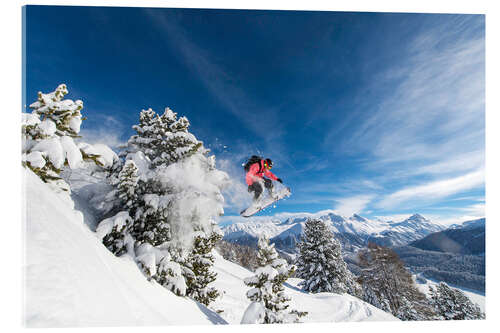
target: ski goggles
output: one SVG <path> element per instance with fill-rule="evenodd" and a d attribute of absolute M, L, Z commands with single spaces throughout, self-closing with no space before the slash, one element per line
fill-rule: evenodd
<path fill-rule="evenodd" d="M 264 166 L 268 169 L 270 169 L 268 170 L 272 169 L 272 166 L 270 165 L 266 162 L 264 162 Z"/>

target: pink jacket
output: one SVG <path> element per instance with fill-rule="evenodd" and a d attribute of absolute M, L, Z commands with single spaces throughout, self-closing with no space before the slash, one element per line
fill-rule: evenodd
<path fill-rule="evenodd" d="M 268 170 L 264 168 L 264 160 L 261 160 L 260 163 L 255 163 L 251 165 L 249 170 L 246 175 L 246 181 L 247 185 L 252 185 L 256 180 L 261 179 L 262 179 L 264 175 L 269 178 L 276 181 L 278 178 L 272 173 Z"/>

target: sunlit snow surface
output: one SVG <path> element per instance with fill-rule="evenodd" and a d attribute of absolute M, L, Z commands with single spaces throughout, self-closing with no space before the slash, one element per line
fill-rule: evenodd
<path fill-rule="evenodd" d="M 66 193 L 57 193 L 30 171 L 24 170 L 25 224 L 25 286 L 24 291 L 25 303 L 24 320 L 27 327 L 110 326 L 202 324 L 240 324 L 242 317 L 250 302 L 245 295 L 247 288 L 242 280 L 254 274 L 246 269 L 225 260 L 217 254 L 214 270 L 218 275 L 214 284 L 223 294 L 213 306 L 213 310 L 222 310 L 221 315 L 192 300 L 177 296 L 153 282 L 148 282 L 130 257 L 117 258 L 108 251 L 84 222 L 84 215 L 73 208 L 74 203 Z M 328 293 L 308 294 L 297 288 L 298 279 L 289 279 L 285 291 L 292 299 L 290 308 L 310 312 L 302 321 L 309 322 L 365 321 L 397 320 L 393 316 L 349 295 L 340 295 Z"/>
<path fill-rule="evenodd" d="M 341 295 L 330 293 L 309 294 L 302 291 L 297 286 L 301 279 L 290 278 L 285 285 L 285 293 L 292 298 L 290 305 L 290 309 L 296 309 L 300 311 L 306 311 L 309 313 L 306 317 L 302 318 L 302 322 L 331 322 L 354 321 L 382 321 L 399 320 L 390 314 L 374 307 L 352 296 L 345 294 Z M 231 324 L 239 324 L 244 312 L 251 302 L 247 299 L 245 294 L 248 289 L 243 283 L 243 278 L 254 275 L 250 271 L 240 266 L 225 260 L 220 255 L 216 255 L 215 271 L 218 275 L 214 285 L 219 289 L 225 291 L 221 298 L 217 300 L 215 307 L 223 309 L 222 317 Z"/>
<path fill-rule="evenodd" d="M 104 326 L 195 324 L 225 324 L 224 320 L 212 311 L 190 299 L 178 297 L 169 291 L 153 282 L 148 282 L 131 259 L 126 257 L 117 258 L 106 249 L 84 223 L 82 214 L 72 208 L 73 204 L 65 194 L 56 194 L 30 171 L 24 171 L 25 183 L 24 197 L 26 201 L 25 212 L 25 304 L 24 319 L 27 327 Z"/>

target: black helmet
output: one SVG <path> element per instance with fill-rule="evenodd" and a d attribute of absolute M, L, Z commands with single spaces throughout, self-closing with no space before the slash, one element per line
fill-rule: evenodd
<path fill-rule="evenodd" d="M 264 161 L 266 165 L 270 168 L 272 168 L 273 164 L 272 160 L 268 158 L 266 159 L 264 160 L 266 161 Z"/>

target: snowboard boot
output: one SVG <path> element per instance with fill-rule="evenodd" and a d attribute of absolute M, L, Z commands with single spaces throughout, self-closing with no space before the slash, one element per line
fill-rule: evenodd
<path fill-rule="evenodd" d="M 254 205 L 259 203 L 261 200 L 263 196 L 263 191 L 256 191 L 255 193 L 254 191 L 253 203 Z"/>
<path fill-rule="evenodd" d="M 278 200 L 278 193 L 275 192 L 274 188 L 270 188 L 268 192 L 269 192 L 269 196 L 274 200 Z"/>

